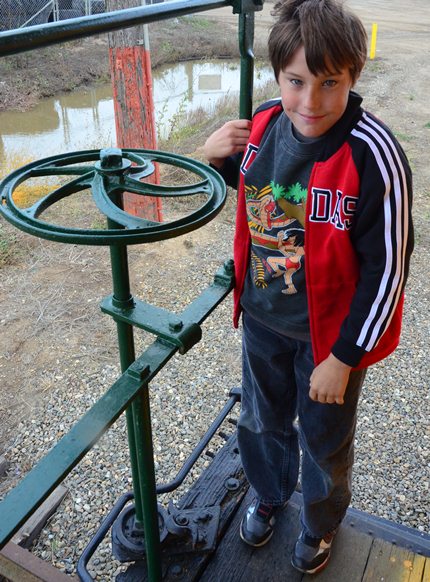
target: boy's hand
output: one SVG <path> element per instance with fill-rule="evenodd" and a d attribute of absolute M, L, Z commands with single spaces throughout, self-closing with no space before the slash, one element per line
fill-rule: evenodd
<path fill-rule="evenodd" d="M 244 151 L 249 138 L 252 123 L 248 120 L 241 119 L 228 122 L 212 134 L 207 140 L 204 146 L 204 153 L 208 161 L 217 168 L 222 168 L 225 158 L 237 153 Z"/>
<path fill-rule="evenodd" d="M 313 400 L 322 403 L 333 404 L 331 403 L 343 404 L 345 391 L 349 378 L 351 367 L 344 363 L 331 354 L 315 368 L 310 377 L 310 386 L 309 397 Z"/>

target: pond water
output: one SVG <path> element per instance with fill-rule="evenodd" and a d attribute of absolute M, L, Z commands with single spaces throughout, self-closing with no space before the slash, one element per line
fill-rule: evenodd
<path fill-rule="evenodd" d="M 27 112 L 0 112 L 0 171 L 3 175 L 2 163 L 9 158 L 9 168 L 37 159 L 69 151 L 101 148 L 115 145 L 115 127 L 111 85 L 107 84 L 84 91 L 77 91 L 54 98 L 45 100 Z M 193 61 L 158 69 L 153 74 L 154 100 L 157 131 L 160 136 L 167 137 L 178 117 L 199 107 L 211 110 L 219 99 L 229 94 L 237 94 L 239 86 L 239 63 L 234 61 L 213 61 L 206 63 Z M 258 68 L 255 77 L 255 87 L 263 86 L 274 77 L 270 67 Z"/>

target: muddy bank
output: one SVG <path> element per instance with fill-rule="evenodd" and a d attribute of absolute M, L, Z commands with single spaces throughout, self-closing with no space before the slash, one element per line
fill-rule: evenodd
<path fill-rule="evenodd" d="M 106 82 L 110 78 L 107 35 L 66 43 L 0 59 L 0 111 L 9 110 L 26 110 L 42 99 L 100 82 Z M 168 21 L 150 24 L 151 59 L 153 67 L 185 60 L 197 59 L 238 57 L 237 33 L 234 24 L 227 24 L 196 15 Z"/>

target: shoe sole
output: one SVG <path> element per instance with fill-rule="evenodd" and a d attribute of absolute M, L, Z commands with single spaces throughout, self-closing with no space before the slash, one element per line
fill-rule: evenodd
<path fill-rule="evenodd" d="M 303 569 L 297 566 L 294 562 L 294 558 L 292 558 L 291 563 L 292 566 L 297 570 L 303 573 L 313 575 L 311 574 L 316 574 L 323 570 L 328 564 L 328 563 L 330 559 L 330 554 L 329 554 L 324 562 L 323 561 L 320 565 L 313 569 Z"/>
<path fill-rule="evenodd" d="M 241 523 L 240 532 L 240 538 L 241 538 L 243 542 L 252 547 L 258 548 L 263 546 L 269 542 L 272 537 L 273 536 L 274 530 L 271 531 L 265 539 L 258 543 L 255 543 L 251 542 L 245 538 L 242 528 L 242 524 Z"/>

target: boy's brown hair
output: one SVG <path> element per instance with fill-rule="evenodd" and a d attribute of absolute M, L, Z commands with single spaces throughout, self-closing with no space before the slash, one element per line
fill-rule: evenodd
<path fill-rule="evenodd" d="M 367 52 L 367 35 L 361 20 L 336 0 L 284 0 L 276 3 L 272 13 L 277 19 L 271 30 L 268 43 L 270 60 L 277 80 L 280 72 L 287 66 L 296 51 L 303 45 L 308 67 L 312 75 L 340 73 L 342 69 L 348 68 L 354 85 L 365 64 Z"/>

